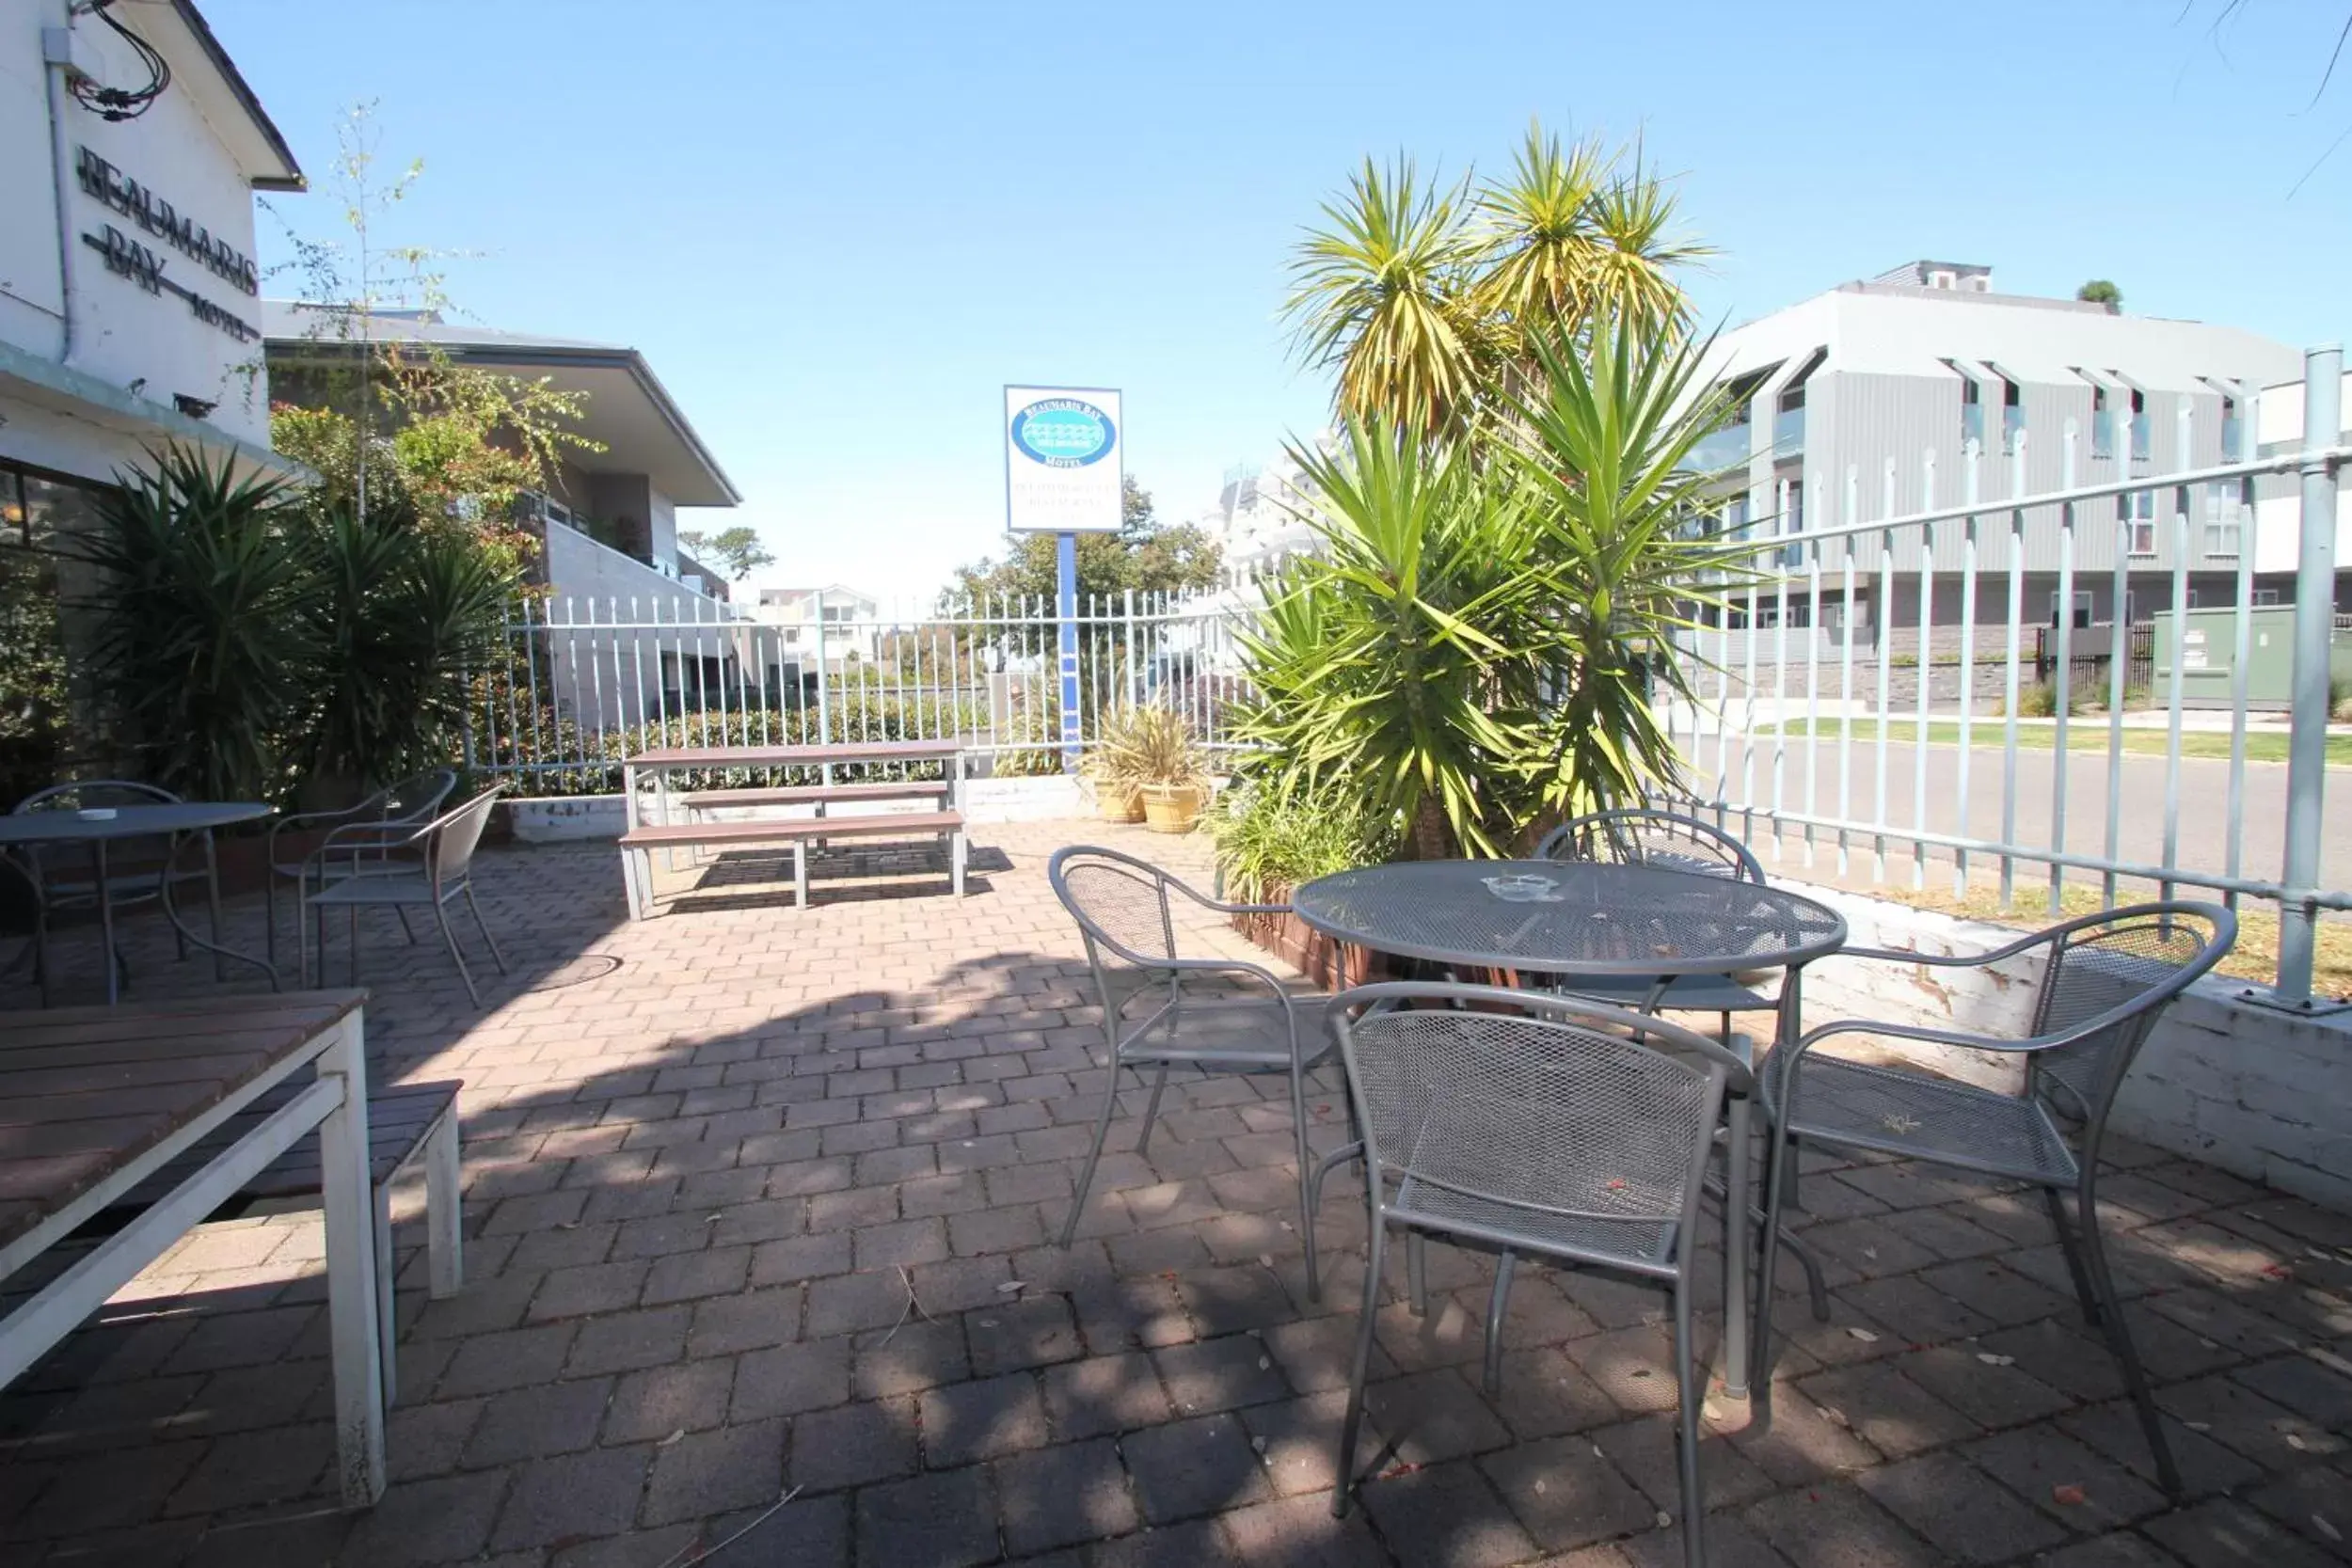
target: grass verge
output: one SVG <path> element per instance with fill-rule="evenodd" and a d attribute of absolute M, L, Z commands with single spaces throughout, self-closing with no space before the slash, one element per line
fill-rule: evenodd
<path fill-rule="evenodd" d="M 1833 718 L 1817 721 L 1791 720 L 1776 732 L 1793 740 L 1812 736 L 1833 743 L 1848 732 L 1857 744 L 1876 742 L 1883 725 L 1875 719 L 1849 720 Z M 2109 728 L 2103 716 L 2079 716 L 2072 721 L 2068 737 L 2070 753 L 2105 754 L 2109 742 Z M 2227 760 L 2231 751 L 2228 734 L 2189 730 L 2182 735 L 2182 756 Z M 2255 732 L 2246 736 L 2246 756 L 2249 762 L 2284 763 L 2287 759 L 2288 736 L 2274 732 Z M 2168 736 L 2164 731 L 2126 728 L 2122 748 L 2128 754 L 2163 756 L 2168 752 Z M 1977 721 L 1970 735 L 1972 749 L 1997 752 L 2005 747 L 2005 721 L 1994 717 Z M 2021 751 L 2052 752 L 2057 744 L 2055 725 L 2020 725 L 2017 742 Z M 2328 767 L 2352 767 L 2352 736 L 2330 735 L 2326 742 Z M 1928 744 L 1957 746 L 1961 737 L 1957 721 L 1931 721 L 1926 728 Z M 1919 737 L 1917 721 L 1887 721 L 1883 727 L 1889 742 L 1912 743 Z M 1776 731 L 1763 726 L 1748 733 L 1757 742 L 1768 740 Z"/>

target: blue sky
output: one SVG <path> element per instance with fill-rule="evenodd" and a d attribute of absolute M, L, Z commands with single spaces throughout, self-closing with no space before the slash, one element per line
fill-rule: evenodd
<path fill-rule="evenodd" d="M 1224 471 L 1321 422 L 1326 384 L 1292 365 L 1279 314 L 1288 246 L 1358 159 L 1405 150 L 1451 171 L 1504 160 L 1533 114 L 1564 132 L 1636 135 L 1680 183 L 1692 229 L 1725 253 L 1694 290 L 1708 318 L 1739 320 L 1921 255 L 1993 263 L 2004 291 L 2066 293 L 2094 275 L 2117 279 L 2133 312 L 2231 322 L 2297 344 L 2342 338 L 2352 322 L 2352 62 L 2311 106 L 2344 7 L 2296 0 L 2052 0 L 1919 8 L 1878 3 L 1415 6 L 1356 4 L 802 4 L 795 0 L 203 0 L 203 10 L 308 168 L 325 170 L 343 110 L 373 98 L 385 162 L 426 166 L 390 228 L 398 240 L 469 252 L 447 269 L 462 314 L 501 327 L 632 343 L 644 351 L 747 499 L 736 514 L 686 516 L 755 524 L 781 560 L 754 582 L 848 581 L 880 593 L 924 594 L 1001 540 L 1000 386 L 1011 380 L 1123 388 L 1132 473 L 1178 518 L 1207 506 Z M 277 198 L 306 234 L 338 233 L 330 197 Z M 264 259 L 285 254 L 264 216 Z"/>

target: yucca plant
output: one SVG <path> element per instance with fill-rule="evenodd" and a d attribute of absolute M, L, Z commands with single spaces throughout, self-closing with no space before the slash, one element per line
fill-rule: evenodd
<path fill-rule="evenodd" d="M 1155 703 L 1123 708 L 1105 717 L 1101 723 L 1096 743 L 1087 756 L 1087 772 L 1099 785 L 1141 790 L 1151 787 L 1200 788 L 1209 781 L 1205 760 L 1186 719 L 1181 713 Z"/>
<path fill-rule="evenodd" d="M 279 740 L 304 704 L 316 648 L 316 578 L 299 544 L 291 489 L 277 478 L 237 471 L 232 461 L 175 444 L 152 457 L 151 467 L 123 475 L 99 503 L 100 528 L 80 548 L 103 575 L 95 601 L 97 682 L 117 717 L 135 774 L 183 793 L 219 800 L 271 795 L 283 782 Z"/>
<path fill-rule="evenodd" d="M 310 715 L 298 749 L 314 788 L 347 796 L 452 756 L 465 715 L 469 673 L 488 669 L 501 650 L 503 615 L 516 580 L 479 541 L 451 525 L 425 523 L 406 504 L 377 504 L 364 517 L 343 506 L 316 513 L 307 544 L 322 585 L 312 604 L 317 657 Z"/>

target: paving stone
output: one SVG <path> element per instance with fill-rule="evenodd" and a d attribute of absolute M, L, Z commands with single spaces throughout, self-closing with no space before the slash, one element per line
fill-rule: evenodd
<path fill-rule="evenodd" d="M 478 1556 L 485 1549 L 513 1477 L 505 1471 L 496 1471 L 391 1484 L 373 1508 L 356 1521 L 345 1543 L 345 1560 L 383 1568 L 405 1568 L 409 1565 L 452 1562 Z"/>
<path fill-rule="evenodd" d="M 483 1335 L 463 1340 L 438 1384 L 439 1397 L 448 1398 L 487 1393 L 551 1381 L 560 1373 L 572 1348 L 576 1325 L 569 1323 Z"/>
<path fill-rule="evenodd" d="M 1546 1551 L 1564 1551 L 1653 1527 L 1658 1506 L 1629 1483 L 1611 1462 L 1596 1451 L 1595 1443 L 1580 1437 L 1528 1442 L 1482 1459 L 1480 1465 L 1528 1534 Z"/>
<path fill-rule="evenodd" d="M 1867 1471 L 1856 1479 L 1859 1488 L 1940 1551 L 1948 1561 L 1985 1564 L 2016 1558 L 2064 1541 L 2068 1533 L 2049 1517 L 2033 1510 L 1956 1455 L 1932 1454 Z"/>
<path fill-rule="evenodd" d="M 983 1377 L 1070 1360 L 1083 1354 L 1084 1348 L 1066 1299 L 1050 1294 L 1025 1299 L 1001 1296 L 997 1305 L 979 1307 L 964 1314 L 964 1326 L 974 1374 Z"/>
<path fill-rule="evenodd" d="M 1623 1422 L 1591 1431 L 1581 1438 L 1586 1452 L 1597 1449 L 1640 1490 L 1651 1511 L 1679 1516 L 1682 1511 L 1679 1473 L 1678 1417 L 1661 1415 Z M 1776 1482 L 1767 1471 L 1728 1441 L 1711 1436 L 1701 1425 L 1700 1471 L 1706 1508 L 1720 1509 L 1742 1506 L 1776 1490 Z"/>
<path fill-rule="evenodd" d="M 753 1286 L 787 1284 L 848 1273 L 852 1262 L 853 1242 L 848 1233 L 787 1238 L 757 1244 L 754 1250 L 750 1277 Z"/>
<path fill-rule="evenodd" d="M 2314 1465 L 2246 1493 L 2245 1500 L 2317 1547 L 2346 1556 L 2346 1542 L 2352 1542 L 2352 1474 L 2341 1469 Z"/>
<path fill-rule="evenodd" d="M 1110 1439 L 1103 1438 L 1030 1451 L 997 1461 L 991 1466 L 999 1501 L 1007 1549 L 1018 1555 L 1116 1536 L 1136 1528 L 1139 1519 L 1128 1492 L 1118 1449 Z"/>
<path fill-rule="evenodd" d="M 1407 1465 L 1425 1465 L 1502 1448 L 1513 1441 L 1511 1433 L 1462 1376 L 1450 1369 L 1411 1374 L 1367 1386 L 1365 1403 L 1374 1422 L 1393 1446 L 1397 1459 Z"/>
<path fill-rule="evenodd" d="M 752 1252 L 748 1245 L 715 1246 L 700 1252 L 666 1256 L 652 1261 L 642 1301 L 646 1307 L 740 1292 L 747 1279 Z"/>
<path fill-rule="evenodd" d="M 1808 1568 L 1942 1568 L 1947 1560 L 1877 1505 L 1849 1481 L 1781 1494 L 1757 1504 L 1741 1516 L 1744 1523 L 1790 1560 Z"/>
<path fill-rule="evenodd" d="M 1178 1415 L 1192 1416 L 1287 1398 L 1292 1393 L 1263 1340 L 1240 1334 L 1165 1348 L 1151 1354 Z"/>
<path fill-rule="evenodd" d="M 1345 1520 L 1332 1517 L 1327 1497 L 1319 1495 L 1286 1498 L 1228 1512 L 1216 1523 L 1235 1557 L 1249 1564 L 1282 1564 L 1286 1568 L 1387 1568 L 1391 1558 L 1368 1527 L 1363 1509 L 1355 1509 Z"/>
<path fill-rule="evenodd" d="M 2156 1516 L 2141 1528 L 2190 1568 L 2315 1568 L 2343 1560 L 2343 1553 L 2321 1550 L 2307 1540 L 2285 1529 L 2245 1502 L 2231 1498 L 2216 1498 L 2181 1512 Z"/>
<path fill-rule="evenodd" d="M 738 1424 L 694 1433 L 658 1445 L 641 1514 L 645 1524 L 655 1525 L 699 1517 L 736 1508 L 761 1506 L 773 1502 L 785 1494 L 784 1456 L 787 1424 L 780 1419 Z"/>
<path fill-rule="evenodd" d="M 690 1323 L 687 1347 L 689 1356 L 720 1356 L 792 1342 L 798 1338 L 803 1292 L 790 1287 L 739 1291 L 696 1303 Z"/>
<path fill-rule="evenodd" d="M 333 1450 L 332 1426 L 322 1423 L 275 1426 L 253 1432 L 233 1433 L 217 1440 L 164 1505 L 167 1514 L 224 1513 L 294 1499 L 323 1489 Z"/>
<path fill-rule="evenodd" d="M 1981 1359 L 1991 1354 L 1966 1344 L 1927 1349 L 1897 1358 L 1889 1366 L 1978 1425 L 1989 1429 L 2014 1427 L 2073 1408 L 2073 1400 L 2015 1367 Z"/>
<path fill-rule="evenodd" d="M 643 1259 L 551 1269 L 530 1302 L 529 1316 L 534 1320 L 556 1320 L 623 1309 L 639 1304 L 652 1263 Z"/>
<path fill-rule="evenodd" d="M 861 1226 L 854 1233 L 854 1258 L 858 1270 L 886 1270 L 900 1266 L 935 1261 L 949 1255 L 945 1223 L 935 1217 Z"/>
<path fill-rule="evenodd" d="M 1359 1321 L 1354 1315 L 1335 1315 L 1279 1324 L 1265 1331 L 1261 1341 L 1291 1387 L 1307 1394 L 1347 1387 L 1358 1337 Z M 1375 1381 L 1394 1374 L 1396 1368 L 1375 1342 L 1369 1366 L 1369 1376 Z"/>
<path fill-rule="evenodd" d="M 1740 1516 L 1717 1513 L 1704 1520 L 1702 1544 L 1709 1568 L 1790 1568 L 1791 1560 L 1778 1552 Z M 1591 1568 L 1684 1568 L 1683 1527 L 1678 1523 L 1669 1528 L 1652 1529 L 1609 1546 L 1592 1548 Z M 1586 1560 L 1574 1554 L 1546 1568 L 1589 1568 Z M 1804 1565 L 1808 1560 L 1801 1557 L 1794 1561 Z"/>
<path fill-rule="evenodd" d="M 944 1384 L 959 1382 L 972 1374 L 961 1315 L 936 1322 L 914 1321 L 853 1338 L 856 1396 L 864 1400 L 911 1393 Z"/>
<path fill-rule="evenodd" d="M 1476 1466 L 1464 1461 L 1417 1469 L 1367 1483 L 1361 1489 L 1362 1504 L 1405 1568 L 1496 1568 L 1535 1556 L 1536 1544 Z"/>
<path fill-rule="evenodd" d="M 993 1560 L 999 1553 L 995 1511 L 984 1473 L 977 1466 L 924 1475 L 905 1481 L 867 1488 L 856 1495 L 856 1528 L 860 1560 L 901 1568 L 959 1568 Z"/>
<path fill-rule="evenodd" d="M 1899 1458 L 1979 1434 L 1980 1427 L 1926 1390 L 1881 1363 L 1826 1373 L 1803 1381 L 1799 1386 L 1805 1396 L 1826 1410 L 1840 1413 L 1851 1429 L 1884 1455 Z"/>
<path fill-rule="evenodd" d="M 1239 1418 L 1228 1413 L 1169 1422 L 1131 1434 L 1120 1445 L 1134 1481 L 1136 1497 L 1145 1518 L 1156 1525 L 1264 1500 L 1273 1495 L 1263 1465 Z"/>
<path fill-rule="evenodd" d="M 1672 1335 L 1651 1325 L 1610 1330 L 1565 1348 L 1582 1372 L 1628 1415 L 1676 1409 L 1679 1401 L 1674 1368 Z"/>
<path fill-rule="evenodd" d="M 1166 1526 L 1154 1526 L 1086 1548 L 1082 1554 L 1084 1568 L 1255 1568 L 1245 1560 L 1233 1555 L 1218 1528 L 1221 1520 L 1200 1519 Z M 1033 1561 L 1057 1568 L 1070 1568 L 1081 1553 L 1056 1553 Z"/>
<path fill-rule="evenodd" d="M 1086 1358 L 1045 1369 L 1041 1381 L 1044 1402 L 1056 1437 L 1070 1440 L 1129 1431 L 1169 1419 L 1171 1409 L 1152 1357 L 1139 1352 Z"/>
<path fill-rule="evenodd" d="M 811 1335 L 834 1335 L 870 1329 L 886 1329 L 914 1314 L 910 1303 L 911 1288 L 907 1277 L 894 1268 L 875 1272 L 844 1275 L 815 1280 L 808 1286 L 804 1312 L 804 1329 Z M 935 1315 L 943 1309 L 924 1301 L 923 1307 Z"/>
<path fill-rule="evenodd" d="M 1994 1435 L 1959 1449 L 1971 1463 L 2073 1529 L 2085 1530 L 2124 1527 L 2168 1505 L 2162 1493 L 2116 1463 L 2097 1453 L 2052 1425 L 2043 1423 Z"/>
<path fill-rule="evenodd" d="M 565 1364 L 567 1375 L 580 1376 L 630 1370 L 672 1361 L 683 1354 L 691 1309 L 683 1304 L 612 1314 L 582 1321 Z"/>
<path fill-rule="evenodd" d="M 850 1349 L 848 1341 L 837 1337 L 745 1354 L 737 1360 L 729 1419 L 740 1421 L 817 1409 L 843 1402 L 850 1395 Z"/>
<path fill-rule="evenodd" d="M 490 1542 L 498 1549 L 546 1547 L 577 1538 L 618 1533 L 633 1524 L 653 1450 L 645 1445 L 629 1448 L 609 1449 L 535 1461 L 517 1469 Z"/>
<path fill-rule="evenodd" d="M 793 1484 L 814 1493 L 911 1475 L 920 1467 L 916 1409 L 911 1398 L 848 1404 L 802 1416 L 793 1424 L 790 1475 Z"/>
<path fill-rule="evenodd" d="M 1760 1436 L 1745 1429 L 1728 1434 L 1734 1446 L 1784 1486 L 1811 1486 L 1880 1462 L 1880 1455 L 1855 1434 L 1841 1412 L 1834 1420 L 1827 1410 L 1794 1386 L 1783 1385 L 1773 1390 L 1770 1429 Z"/>
<path fill-rule="evenodd" d="M 2115 1533 L 2078 1543 L 2038 1559 L 2037 1568 L 2180 1568 L 2179 1560 L 2139 1536 L 2126 1533 Z"/>
<path fill-rule="evenodd" d="M 919 1410 L 928 1463 L 933 1469 L 945 1469 L 1045 1445 L 1048 1433 L 1044 1408 L 1035 1375 L 1024 1372 L 930 1389 L 920 1396 Z"/>
<path fill-rule="evenodd" d="M 464 1451 L 463 1462 L 469 1468 L 501 1465 L 574 1451 L 594 1446 L 612 1388 L 612 1378 L 598 1377 L 514 1389 L 489 1397 Z"/>
<path fill-rule="evenodd" d="M 602 1441 L 609 1444 L 665 1439 L 675 1433 L 698 1431 L 725 1420 L 736 1370 L 732 1359 L 717 1358 L 685 1361 L 628 1373 L 618 1380 L 604 1418 Z"/>
<path fill-rule="evenodd" d="M 2136 1410 L 2128 1401 L 2114 1401 L 2071 1412 L 2057 1420 L 2064 1433 L 2146 1481 L 2155 1481 L 2154 1464 Z M 2262 1477 L 2261 1467 L 2205 1434 L 2184 1427 L 2177 1421 L 2166 1421 L 2165 1432 L 2178 1465 L 2185 1493 L 2192 1498 L 2249 1485 Z"/>

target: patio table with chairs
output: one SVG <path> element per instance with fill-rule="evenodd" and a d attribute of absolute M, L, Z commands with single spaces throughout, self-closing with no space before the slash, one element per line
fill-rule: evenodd
<path fill-rule="evenodd" d="M 1316 1213 L 1324 1176 L 1343 1164 L 1364 1166 L 1371 1251 L 1341 1433 L 1333 1513 L 1348 1510 L 1388 1230 L 1404 1230 L 1412 1308 L 1426 1310 L 1424 1243 L 1432 1236 L 1496 1254 L 1484 1360 L 1488 1396 L 1499 1393 L 1506 1302 L 1519 1254 L 1660 1282 L 1672 1297 L 1686 1561 L 1705 1564 L 1691 1291 L 1698 1212 L 1719 1149 L 1724 1236 L 1724 1385 L 1734 1398 L 1755 1391 L 1751 1431 L 1769 1425 L 1774 1265 L 1784 1246 L 1805 1266 L 1816 1317 L 1828 1321 L 1828 1297 L 1817 1261 L 1782 1233 L 1784 1213 L 1798 1204 L 1792 1144 L 1891 1154 L 1994 1176 L 2042 1190 L 2087 1320 L 2101 1329 L 2124 1374 L 2164 1490 L 2178 1497 L 2181 1481 L 2104 1257 L 2095 1201 L 2099 1147 L 2117 1088 L 2163 1007 L 2228 952 L 2235 923 L 2224 910 L 2183 901 L 2136 906 L 2068 922 L 1972 959 L 1847 948 L 1847 922 L 1826 903 L 1770 885 L 1746 847 L 1710 823 L 1641 808 L 1596 814 L 1555 829 L 1533 861 L 1413 861 L 1342 871 L 1305 883 L 1286 905 L 1225 904 L 1132 855 L 1083 844 L 1059 850 L 1049 868 L 1056 894 L 1079 925 L 1101 1003 L 1111 1078 L 1061 1240 L 1073 1238 L 1127 1069 L 1150 1081 L 1138 1151 L 1146 1148 L 1171 1068 L 1284 1072 L 1294 1113 L 1309 1299 L 1317 1295 Z M 2018 1038 L 1850 1019 L 1804 1026 L 1802 978 L 1807 965 L 1842 954 L 1879 961 L 1983 965 L 2039 952 L 2044 958 L 2026 1031 Z M 1327 998 L 1299 996 L 1258 964 L 1179 955 L 1173 909 L 1180 899 L 1226 914 L 1289 912 L 1343 946 L 1375 951 L 1433 977 L 1376 982 Z M 1979 1051 L 2024 1064 L 2015 1092 L 1963 1085 L 1913 1067 L 1814 1054 L 1817 1044 L 1852 1034 Z M 1345 1070 L 1351 1141 L 1317 1160 L 1306 1137 L 1304 1077 L 1336 1053 Z M 1731 1029 L 1732 1014 L 1760 1008 L 1776 1015 L 1766 1049 Z M 1768 1147 L 1760 1201 L 1750 1198 L 1756 1108 Z M 1714 1039 L 1660 1016 L 1693 1012 L 1721 1019 Z"/>

